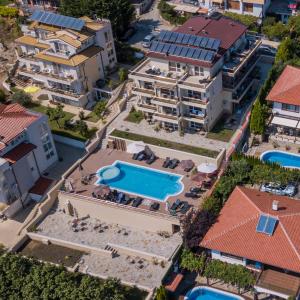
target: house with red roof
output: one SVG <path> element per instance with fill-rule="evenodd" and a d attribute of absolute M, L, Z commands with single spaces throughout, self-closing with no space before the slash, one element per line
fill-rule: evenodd
<path fill-rule="evenodd" d="M 280 136 L 285 135 L 292 136 L 294 139 L 298 134 L 300 127 L 300 99 L 299 95 L 300 85 L 300 68 L 288 65 L 285 68 L 280 76 L 269 93 L 266 98 L 273 106 L 272 110 L 273 116 L 270 125 L 274 130 L 275 136 Z"/>
<path fill-rule="evenodd" d="M 284 290 L 284 284 L 281 283 L 286 279 L 285 274 L 289 274 L 289 280 L 296 280 L 297 287 L 293 287 L 293 293 L 298 294 L 300 282 L 300 201 L 283 196 L 279 196 L 252 189 L 237 186 L 228 199 L 215 222 L 202 240 L 200 246 L 207 249 L 210 253 L 212 258 L 216 259 L 229 263 L 242 265 L 259 272 L 261 275 L 256 288 L 258 292 L 264 292 L 284 298 L 291 296 L 291 291 Z M 266 284 L 273 277 L 273 287 Z"/>
<path fill-rule="evenodd" d="M 0 203 L 7 205 L 10 209 L 6 210 L 7 216 L 11 215 L 24 205 L 26 201 L 32 198 L 41 196 L 44 191 L 37 187 L 44 187 L 52 182 L 43 177 L 43 172 L 58 160 L 57 154 L 51 132 L 48 123 L 47 116 L 42 114 L 30 111 L 16 103 L 7 105 L 1 104 L 0 107 Z M 33 189 L 34 193 L 29 197 L 30 190 Z"/>
<path fill-rule="evenodd" d="M 134 82 L 132 93 L 137 96 L 136 110 L 143 112 L 145 118 L 161 127 L 171 131 L 210 131 L 224 114 L 229 115 L 239 110 L 247 94 L 254 92 L 258 86 L 258 82 L 255 76 L 255 68 L 259 58 L 258 51 L 261 41 L 257 39 L 248 37 L 246 33 L 247 29 L 245 25 L 219 14 L 210 17 L 196 16 L 189 19 L 181 26 L 171 31 L 163 30 L 151 44 L 147 55 L 147 59 L 142 61 L 136 68 L 132 70 L 129 76 Z"/>

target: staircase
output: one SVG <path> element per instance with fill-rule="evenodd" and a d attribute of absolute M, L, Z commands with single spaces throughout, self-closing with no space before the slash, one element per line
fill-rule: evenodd
<path fill-rule="evenodd" d="M 106 245 L 104 249 L 105 250 L 110 252 L 113 259 L 115 256 L 117 256 L 118 252 L 117 250 L 112 247 L 108 245 Z"/>

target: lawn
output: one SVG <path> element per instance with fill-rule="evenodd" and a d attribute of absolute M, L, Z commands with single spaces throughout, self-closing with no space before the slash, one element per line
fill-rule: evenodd
<path fill-rule="evenodd" d="M 233 135 L 235 131 L 231 129 L 224 128 L 224 122 L 218 122 L 212 130 L 208 133 L 206 137 L 209 139 L 212 139 L 221 141 L 225 142 L 229 142 Z"/>
<path fill-rule="evenodd" d="M 127 139 L 135 141 L 143 141 L 144 143 L 159 146 L 176 150 L 181 151 L 188 152 L 193 154 L 206 156 L 209 157 L 215 158 L 218 156 L 219 152 L 217 151 L 201 148 L 174 142 L 160 139 L 142 135 L 132 133 L 115 129 L 111 134 L 111 136 Z"/>
<path fill-rule="evenodd" d="M 65 114 L 64 118 L 60 119 L 58 122 L 49 120 L 49 122 L 52 133 L 63 136 L 71 138 L 82 141 L 86 141 L 94 136 L 94 135 L 97 130 L 96 128 L 90 129 L 87 137 L 82 136 L 79 131 L 74 130 L 70 129 L 65 129 L 64 126 L 65 121 L 71 120 L 75 115 L 71 113 L 67 112 L 65 112 Z M 47 112 L 48 107 L 33 103 L 28 108 L 37 112 L 41 113 L 46 114 Z"/>
<path fill-rule="evenodd" d="M 133 123 L 137 123 L 137 124 L 141 122 L 144 118 L 143 113 L 141 111 L 137 111 L 134 109 L 133 108 L 125 119 L 125 121 L 131 122 Z"/>
<path fill-rule="evenodd" d="M 99 116 L 97 115 L 93 112 L 92 112 L 88 114 L 84 120 L 87 121 L 96 123 L 97 122 L 100 120 Z"/>

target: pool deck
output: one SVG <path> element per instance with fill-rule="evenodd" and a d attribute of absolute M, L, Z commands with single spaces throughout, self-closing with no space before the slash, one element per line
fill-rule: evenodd
<path fill-rule="evenodd" d="M 190 179 L 191 174 L 188 174 L 179 167 L 177 167 L 173 170 L 164 168 L 162 166 L 164 160 L 158 159 L 150 165 L 148 165 L 143 161 L 136 161 L 132 159 L 132 155 L 122 151 L 107 149 L 101 149 L 89 156 L 82 164 L 83 171 L 76 169 L 70 174 L 68 178 L 72 178 L 74 190 L 77 195 L 81 195 L 89 197 L 92 197 L 92 193 L 96 186 L 95 184 L 98 179 L 97 175 L 91 180 L 89 184 L 85 185 L 81 183 L 82 176 L 96 173 L 101 167 L 111 165 L 117 160 L 126 162 L 154 169 L 177 174 L 179 175 L 183 175 L 182 182 L 184 185 L 183 191 L 177 195 L 168 197 L 167 201 L 170 205 L 178 199 L 185 200 L 193 207 L 197 207 L 201 204 L 206 192 L 202 193 L 200 198 L 194 199 L 184 197 L 184 194 L 189 191 L 190 188 L 198 185 Z M 166 202 L 158 201 L 151 199 L 143 198 L 145 199 L 139 208 L 148 209 L 152 202 L 156 202 L 160 203 L 159 212 L 169 214 L 166 207 Z"/>

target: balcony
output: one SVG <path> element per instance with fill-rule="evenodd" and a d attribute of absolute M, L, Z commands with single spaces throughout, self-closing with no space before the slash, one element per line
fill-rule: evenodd
<path fill-rule="evenodd" d="M 20 67 L 18 71 L 19 74 L 31 77 L 34 76 L 40 76 L 45 77 L 45 79 L 49 78 L 55 79 L 66 82 L 70 83 L 74 81 L 75 79 L 73 76 L 69 75 L 60 75 L 52 73 L 51 71 L 47 72 L 45 70 L 41 70 L 33 68 L 32 69 L 28 69 L 25 67 Z"/>
<path fill-rule="evenodd" d="M 151 97 L 155 95 L 155 93 L 153 89 L 152 90 L 150 89 L 145 88 L 133 87 L 132 92 L 133 94 L 142 96 Z"/>
<path fill-rule="evenodd" d="M 178 124 L 178 116 L 176 115 L 170 114 L 163 112 L 161 113 L 156 113 L 153 115 L 153 119 L 157 121 L 170 122 L 168 123 Z"/>
<path fill-rule="evenodd" d="M 137 110 L 138 110 L 149 113 L 155 113 L 156 111 L 156 106 L 154 105 L 142 103 L 138 103 L 137 106 Z"/>
<path fill-rule="evenodd" d="M 182 116 L 185 120 L 194 122 L 202 124 L 204 124 L 206 119 L 206 115 L 201 115 L 185 113 L 185 114 L 182 115 Z"/>
<path fill-rule="evenodd" d="M 169 96 L 165 95 L 161 95 L 163 96 L 156 96 L 152 99 L 152 103 L 157 105 L 169 107 L 173 108 L 177 108 L 178 100 L 173 97 L 173 98 Z"/>
<path fill-rule="evenodd" d="M 194 98 L 183 96 L 181 97 L 183 104 L 190 106 L 193 106 L 201 108 L 206 108 L 209 102 L 209 99 L 202 99 Z"/>
<path fill-rule="evenodd" d="M 19 60 L 20 62 L 29 61 L 27 60 L 37 62 L 38 60 L 34 57 L 35 53 L 29 53 L 31 54 L 23 53 L 20 55 L 19 56 Z"/>
<path fill-rule="evenodd" d="M 254 82 L 254 79 L 250 77 L 249 80 L 247 80 L 241 85 L 240 86 L 235 93 L 232 94 L 232 102 L 239 103 L 243 97 L 244 97 L 247 92 L 252 86 Z"/>
<path fill-rule="evenodd" d="M 44 87 L 44 89 L 58 96 L 59 96 L 63 95 L 74 99 L 75 97 L 77 100 L 83 96 L 83 94 L 80 94 L 73 91 L 69 90 L 60 89 L 55 87 Z"/>
<path fill-rule="evenodd" d="M 168 70 L 168 65 L 166 62 L 165 69 L 162 69 L 155 66 L 155 62 L 152 62 L 149 58 L 141 63 L 135 68 L 131 71 L 130 70 L 129 78 L 131 79 L 142 80 L 142 78 L 146 78 L 148 82 L 160 81 L 171 86 L 174 86 L 177 82 L 185 73 L 185 71 L 177 72 L 173 72 Z"/>
<path fill-rule="evenodd" d="M 186 89 L 186 86 L 191 87 L 195 90 L 203 91 L 205 92 L 211 84 L 216 78 L 217 77 L 211 78 L 204 78 L 203 76 L 197 75 L 191 75 L 187 73 L 178 81 L 179 88 L 180 87 Z"/>

